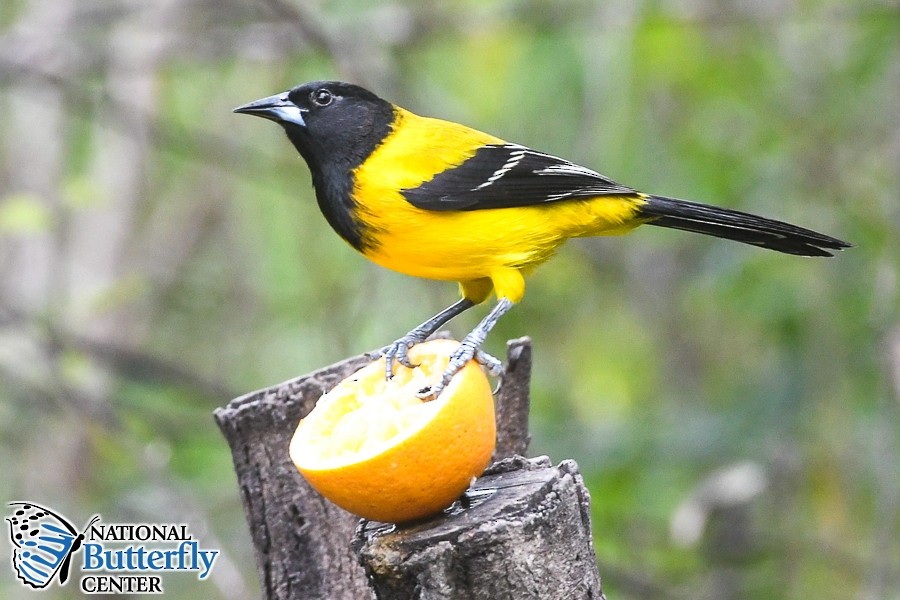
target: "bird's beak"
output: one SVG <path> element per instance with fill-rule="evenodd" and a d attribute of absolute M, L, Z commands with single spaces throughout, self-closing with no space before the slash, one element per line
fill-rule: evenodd
<path fill-rule="evenodd" d="M 307 111 L 297 106 L 288 99 L 287 93 L 282 93 L 257 100 L 236 108 L 232 112 L 252 115 L 268 119 L 280 123 L 292 123 L 302 127 L 307 126 L 302 114 Z"/>

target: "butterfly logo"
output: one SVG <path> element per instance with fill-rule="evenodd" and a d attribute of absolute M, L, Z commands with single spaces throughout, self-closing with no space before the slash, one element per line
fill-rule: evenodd
<path fill-rule="evenodd" d="M 37 589 L 47 587 L 56 576 L 60 585 L 64 584 L 69 576 L 71 557 L 81 548 L 87 529 L 100 519 L 95 515 L 80 534 L 68 520 L 61 515 L 49 509 L 30 502 L 12 502 L 8 505 L 16 508 L 14 513 L 5 518 L 9 526 L 10 540 L 15 548 L 12 558 L 13 567 L 19 579 L 25 584 Z"/>

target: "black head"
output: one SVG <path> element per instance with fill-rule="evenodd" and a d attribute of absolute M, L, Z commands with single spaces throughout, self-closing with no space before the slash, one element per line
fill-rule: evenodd
<path fill-rule="evenodd" d="M 258 100 L 237 108 L 235 112 L 259 116 L 279 123 L 285 130 L 289 138 L 314 172 L 318 169 L 337 169 L 348 171 L 361 164 L 389 133 L 394 114 L 392 105 L 371 92 L 355 85 L 334 81 L 317 81 L 300 85 L 286 92 Z"/>
<path fill-rule="evenodd" d="M 365 89 L 351 84 L 333 81 L 317 81 L 298 86 L 286 92 L 258 100 L 235 109 L 235 112 L 258 116 L 274 121 L 282 126 L 290 140 L 306 161 L 310 169 L 319 207 L 331 226 L 354 247 L 361 250 L 370 243 L 366 238 L 363 225 L 356 217 L 356 203 L 352 195 L 354 186 L 353 173 L 390 133 L 394 117 L 394 106 Z"/>

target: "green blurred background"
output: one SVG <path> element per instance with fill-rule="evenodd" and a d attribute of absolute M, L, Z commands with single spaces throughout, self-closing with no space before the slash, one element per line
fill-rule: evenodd
<path fill-rule="evenodd" d="M 0 11 L 0 500 L 39 500 L 80 522 L 99 512 L 106 521 L 187 522 L 202 545 L 223 550 L 209 582 L 182 574 L 163 577 L 169 597 L 252 598 L 260 591 L 228 448 L 213 421 L 211 411 L 236 395 L 273 384 L 389 342 L 456 298 L 455 285 L 415 280 L 370 265 L 330 231 L 317 210 L 305 165 L 276 126 L 231 113 L 232 107 L 312 79 L 353 80 L 416 112 L 449 118 L 573 160 L 639 189 L 747 210 L 823 231 L 858 245 L 834 259 L 804 259 L 680 232 L 647 228 L 622 238 L 578 240 L 532 276 L 527 297 L 496 329 L 486 348 L 502 356 L 506 339 L 530 334 L 535 345 L 531 452 L 577 460 L 591 489 L 595 545 L 605 590 L 610 599 L 666 598 L 900 598 L 900 202 L 900 5 L 895 1 L 724 2 L 713 0 L 630 1 L 235 1 L 6 0 Z M 5 566 L 0 569 L 0 597 L 30 597 Z M 485 312 L 476 309 L 450 327 L 461 337 Z M 77 580 L 43 597 L 78 597 Z M 3 543 L 0 560 L 8 565 L 10 545 Z"/>

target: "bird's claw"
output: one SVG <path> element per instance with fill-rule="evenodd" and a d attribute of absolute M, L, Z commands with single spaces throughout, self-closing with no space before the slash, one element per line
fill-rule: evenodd
<path fill-rule="evenodd" d="M 390 380 L 393 376 L 393 369 L 395 361 L 408 368 L 412 369 L 419 365 L 411 362 L 408 356 L 409 349 L 416 344 L 422 341 L 416 337 L 408 335 L 397 340 L 380 351 L 380 354 L 385 357 L 385 379 Z"/>
<path fill-rule="evenodd" d="M 502 362 L 491 355 L 479 349 L 473 344 L 464 340 L 459 347 L 451 354 L 450 361 L 442 376 L 441 380 L 434 386 L 420 392 L 420 398 L 436 398 L 449 383 L 453 376 L 463 368 L 473 358 L 480 364 L 486 368 L 491 375 L 498 376 L 502 373 Z"/>
<path fill-rule="evenodd" d="M 477 350 L 475 356 L 475 360 L 480 364 L 487 369 L 490 375 L 497 377 L 503 373 L 503 365 L 501 361 L 495 357 L 481 350 Z"/>

